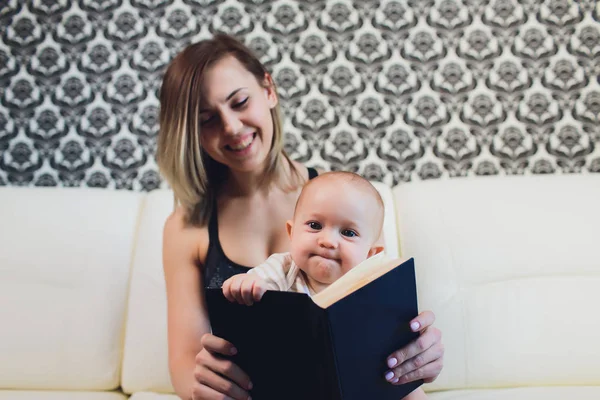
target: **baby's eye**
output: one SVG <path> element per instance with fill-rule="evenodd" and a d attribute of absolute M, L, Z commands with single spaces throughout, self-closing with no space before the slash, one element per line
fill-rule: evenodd
<path fill-rule="evenodd" d="M 350 237 L 356 237 L 357 235 L 357 234 L 354 230 L 348 229 L 346 229 L 341 232 L 341 233 L 343 236 Z"/>
<path fill-rule="evenodd" d="M 322 229 L 322 227 L 320 223 L 316 222 L 312 221 L 314 222 L 309 222 L 308 225 L 311 229 L 318 230 Z"/>

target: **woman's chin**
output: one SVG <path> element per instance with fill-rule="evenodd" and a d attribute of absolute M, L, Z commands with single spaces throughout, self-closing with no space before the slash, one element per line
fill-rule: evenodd
<path fill-rule="evenodd" d="M 262 153 L 256 153 L 251 156 L 243 158 L 229 158 L 226 164 L 232 171 L 240 173 L 262 173 L 265 171 L 265 167 L 267 163 L 267 155 Z"/>
<path fill-rule="evenodd" d="M 230 169 L 237 172 L 244 173 L 250 173 L 254 172 L 259 173 L 263 173 L 265 170 L 268 163 L 268 152 L 261 149 L 256 149 L 255 151 L 245 157 L 228 157 L 227 164 Z"/>
<path fill-rule="evenodd" d="M 264 159 L 248 159 L 243 162 L 229 163 L 229 168 L 234 172 L 244 174 L 258 173 L 260 174 L 264 173 L 265 169 L 265 165 L 266 163 Z"/>

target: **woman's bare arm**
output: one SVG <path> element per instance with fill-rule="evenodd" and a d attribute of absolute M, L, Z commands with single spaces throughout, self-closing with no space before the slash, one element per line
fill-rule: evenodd
<path fill-rule="evenodd" d="M 208 248 L 208 234 L 205 232 L 206 240 L 202 238 L 202 231 L 197 228 L 189 228 L 185 226 L 183 211 L 179 209 L 170 215 L 165 224 L 163 234 L 163 264 L 167 294 L 169 367 L 172 383 L 178 396 L 184 399 L 191 399 L 194 379 L 195 358 L 202 348 L 201 339 L 204 334 L 210 332 L 210 327 L 202 294 L 201 275 L 197 264 L 198 260 L 199 242 L 205 242 Z"/>
<path fill-rule="evenodd" d="M 248 392 L 250 385 L 249 377 L 236 365 L 221 355 L 233 355 L 234 348 L 232 344 L 222 339 L 210 334 L 210 325 L 205 304 L 201 274 L 199 268 L 201 254 L 206 254 L 209 240 L 207 230 L 185 226 L 182 210 L 177 210 L 166 221 L 163 234 L 163 262 L 167 293 L 169 365 L 171 380 L 177 395 L 184 400 L 214 400 L 226 398 L 237 400 L 245 400 L 249 397 Z"/>

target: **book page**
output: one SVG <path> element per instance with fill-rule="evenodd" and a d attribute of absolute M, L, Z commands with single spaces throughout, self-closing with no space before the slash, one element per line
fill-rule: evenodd
<path fill-rule="evenodd" d="M 339 279 L 322 291 L 312 297 L 313 302 L 322 308 L 326 308 L 374 280 L 403 263 L 406 260 L 397 258 L 393 259 L 382 254 L 367 259 L 349 271 Z"/>

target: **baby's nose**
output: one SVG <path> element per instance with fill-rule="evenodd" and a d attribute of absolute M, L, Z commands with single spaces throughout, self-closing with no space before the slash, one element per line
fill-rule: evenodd
<path fill-rule="evenodd" d="M 334 234 L 325 230 L 324 229 L 321 233 L 319 240 L 319 245 L 326 248 L 336 248 L 337 246 L 337 241 Z"/>

